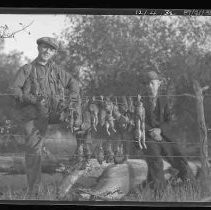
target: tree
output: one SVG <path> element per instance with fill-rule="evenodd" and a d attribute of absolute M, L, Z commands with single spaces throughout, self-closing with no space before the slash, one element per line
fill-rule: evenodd
<path fill-rule="evenodd" d="M 66 59 L 62 62 L 67 69 L 74 69 L 74 74 L 79 74 L 83 76 L 82 78 L 89 88 L 93 88 L 93 80 L 95 83 L 95 89 L 98 89 L 98 92 L 106 91 L 110 87 L 112 91 L 116 90 L 116 85 L 122 87 L 122 83 L 126 86 L 124 92 L 131 88 L 130 92 L 134 92 L 140 82 L 139 76 L 148 69 L 155 69 L 161 73 L 166 78 L 170 77 L 176 80 L 182 76 L 186 70 L 185 65 L 185 58 L 189 53 L 189 51 L 194 51 L 201 52 L 202 46 L 210 32 L 210 25 L 201 21 L 196 18 L 186 17 L 177 17 L 167 18 L 152 16 L 68 16 L 71 27 L 64 30 L 62 37 L 67 43 L 66 54 Z M 133 85 L 129 82 L 133 79 Z M 100 83 L 101 88 L 97 87 Z"/>
<path fill-rule="evenodd" d="M 21 32 L 24 31 L 30 34 L 30 30 L 29 32 L 28 29 L 33 23 L 33 20 L 32 22 L 26 25 L 22 23 L 19 23 L 20 27 L 19 29 L 15 31 L 11 31 L 9 27 L 5 24 L 5 25 L 0 26 L 0 93 L 8 93 L 9 89 L 8 90 L 10 83 L 11 82 L 18 68 L 20 67 L 21 63 L 21 58 L 23 55 L 23 53 L 15 50 L 11 52 L 8 54 L 3 53 L 4 45 L 6 37 L 7 38 L 14 38 L 16 34 Z M 26 60 L 28 60 L 27 57 Z"/>
<path fill-rule="evenodd" d="M 9 85 L 10 85 L 16 72 L 20 66 L 21 64 L 21 59 L 23 52 L 13 51 L 8 54 L 0 53 L 0 93 L 8 93 L 9 89 Z"/>
<path fill-rule="evenodd" d="M 157 16 L 127 16 L 85 15 L 77 16 L 68 15 L 69 25 L 63 32 L 61 38 L 66 44 L 62 58 L 58 58 L 57 62 L 62 64 L 67 71 L 71 69 L 73 74 L 82 80 L 84 89 L 86 95 L 106 95 L 110 94 L 117 95 L 135 95 L 142 90 L 142 81 L 145 71 L 154 69 L 164 77 L 164 89 L 169 96 L 174 117 L 174 125 L 171 134 L 175 134 L 175 138 L 179 139 L 183 137 L 190 141 L 197 144 L 200 137 L 198 130 L 195 96 L 196 92 L 194 88 L 195 80 L 202 87 L 207 85 L 211 81 L 210 64 L 208 49 L 210 38 L 211 26 L 209 22 L 210 18 L 192 17 L 188 16 L 184 17 L 176 16 L 163 17 Z M 209 105 L 211 101 L 207 96 L 205 110 L 210 111 Z M 201 151 L 193 145 L 192 149 L 194 156 Z M 205 116 L 205 120 L 211 123 L 211 119 Z M 176 98 L 172 95 L 181 95 Z M 190 152 L 190 147 L 187 148 Z"/>

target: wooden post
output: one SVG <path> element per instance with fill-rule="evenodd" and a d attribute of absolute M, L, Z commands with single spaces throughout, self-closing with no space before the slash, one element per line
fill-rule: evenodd
<path fill-rule="evenodd" d="M 207 90 L 209 87 L 207 86 L 203 88 L 202 88 L 197 80 L 193 80 L 193 88 L 195 93 L 196 99 L 196 100 L 197 120 L 199 128 L 199 134 L 201 145 L 200 149 L 201 155 L 202 170 L 202 174 L 203 186 L 205 192 L 208 186 L 206 184 L 208 179 L 209 171 L 208 151 L 207 129 L 204 115 L 203 96 L 203 91 Z"/>

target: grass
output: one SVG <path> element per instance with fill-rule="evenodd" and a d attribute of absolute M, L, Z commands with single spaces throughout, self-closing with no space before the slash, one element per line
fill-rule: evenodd
<path fill-rule="evenodd" d="M 132 193 L 126 196 L 125 196 L 124 200 L 129 201 L 137 201 L 156 202 L 186 202 L 197 201 L 201 200 L 201 189 L 196 190 L 195 191 L 191 185 L 181 186 L 182 185 L 175 186 L 173 187 L 172 185 L 168 184 L 168 185 L 163 193 L 159 196 L 155 196 L 152 190 L 149 189 L 149 188 L 142 191 L 136 194 Z"/>
<path fill-rule="evenodd" d="M 142 202 L 140 201 L 153 202 L 182 202 L 199 201 L 202 199 L 201 194 L 202 190 L 200 186 L 200 184 L 197 189 L 193 189 L 193 188 L 190 184 L 184 185 L 178 185 L 173 187 L 172 185 L 168 184 L 168 185 L 163 193 L 161 197 L 155 197 L 153 193 L 153 191 L 148 188 L 142 190 L 141 191 L 139 187 L 137 187 L 136 192 L 131 192 L 127 195 L 122 198 L 120 202 L 123 201 L 137 201 Z M 59 182 L 55 181 L 51 183 L 44 183 L 41 191 L 39 195 L 39 196 L 32 198 L 36 200 L 58 201 L 58 192 Z M 3 192 L 0 193 L 0 199 L 5 200 L 26 200 L 25 196 L 24 198 L 26 192 L 26 188 L 15 189 L 11 186 L 6 188 L 5 188 Z M 73 188 L 71 192 L 63 199 L 61 200 L 66 201 L 85 201 L 87 200 L 81 197 L 77 194 L 75 189 Z M 210 196 L 211 194 L 207 194 L 207 196 Z"/>
<path fill-rule="evenodd" d="M 122 198 L 119 202 L 123 201 L 156 202 L 184 202 L 199 201 L 203 198 L 202 195 L 204 188 L 198 182 L 197 188 L 193 188 L 191 184 L 182 185 L 180 184 L 172 185 L 169 183 L 164 191 L 160 197 L 154 195 L 153 191 L 148 188 L 142 189 L 139 185 L 135 189 Z M 71 191 L 67 195 L 65 198 L 60 199 L 58 194 L 60 183 L 62 179 L 62 175 L 58 173 L 51 175 L 47 174 L 43 174 L 42 179 L 43 186 L 39 195 L 39 196 L 32 198 L 36 200 L 55 201 L 87 201 L 88 199 L 81 196 L 77 193 L 77 188 L 89 185 L 91 186 L 95 179 L 91 180 L 92 175 L 93 178 L 99 175 L 98 171 L 101 167 L 96 165 L 92 171 L 95 174 L 89 173 L 90 180 L 84 179 L 75 184 Z M 27 200 L 25 196 L 26 192 L 26 175 L 0 175 L 0 200 Z M 209 181 L 207 185 L 211 187 L 211 175 Z M 211 196 L 211 194 L 209 193 L 205 195 L 206 197 Z"/>

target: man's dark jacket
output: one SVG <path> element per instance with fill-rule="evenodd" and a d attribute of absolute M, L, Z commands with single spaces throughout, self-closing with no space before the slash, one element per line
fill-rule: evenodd
<path fill-rule="evenodd" d="M 143 103 L 146 113 L 146 117 L 145 121 L 146 125 L 146 131 L 147 131 L 153 128 L 160 128 L 165 135 L 165 131 L 167 131 L 170 126 L 171 118 L 171 111 L 169 107 L 169 103 L 168 96 L 166 96 L 164 91 L 159 91 L 158 95 L 156 100 L 155 107 L 153 107 L 152 98 L 147 94 L 143 95 L 146 97 L 143 97 Z"/>
<path fill-rule="evenodd" d="M 51 61 L 47 64 L 45 66 L 39 63 L 39 62 L 36 58 L 31 64 L 27 64 L 20 68 L 16 75 L 12 88 L 14 94 L 19 98 L 22 103 L 36 104 L 39 97 L 41 94 L 48 102 L 48 107 L 51 111 L 55 111 L 59 100 L 61 99 L 66 95 L 77 98 L 80 93 L 80 86 L 78 81 L 73 78 L 71 74 L 59 68 L 55 63 Z"/>

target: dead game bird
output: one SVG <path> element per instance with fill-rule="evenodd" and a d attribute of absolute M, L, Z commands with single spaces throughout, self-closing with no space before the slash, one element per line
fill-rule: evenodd
<path fill-rule="evenodd" d="M 114 133 L 116 133 L 116 129 L 113 127 L 115 127 L 114 120 L 113 116 L 109 115 L 107 115 L 105 119 L 105 125 L 107 134 L 110 136 L 111 134 L 109 130 L 110 127 Z"/>
<path fill-rule="evenodd" d="M 135 138 L 139 140 L 138 141 L 140 149 L 143 149 L 143 146 L 146 150 L 145 136 L 145 110 L 143 106 L 143 104 L 141 100 L 141 96 L 139 95 L 138 94 L 137 101 L 135 107 Z"/>
<path fill-rule="evenodd" d="M 85 159 L 88 160 L 90 160 L 91 159 L 92 153 L 90 146 L 88 143 L 86 143 L 83 150 Z"/>
<path fill-rule="evenodd" d="M 106 111 L 104 107 L 104 97 L 102 96 L 100 96 L 99 109 L 99 119 L 101 127 L 103 127 L 105 125 Z"/>
<path fill-rule="evenodd" d="M 125 129 L 127 126 L 129 122 L 129 118 L 128 117 L 123 115 L 124 114 L 121 114 L 117 105 L 114 105 L 113 110 L 113 114 L 115 119 L 118 123 L 119 127 Z"/>
<path fill-rule="evenodd" d="M 83 144 L 80 144 L 80 145 L 77 152 L 77 160 L 78 162 L 82 162 L 84 159 L 84 148 Z"/>
<path fill-rule="evenodd" d="M 105 123 L 106 131 L 108 134 L 109 135 L 111 134 L 109 130 L 110 127 L 114 133 L 116 133 L 116 129 L 113 127 L 115 127 L 114 122 L 115 118 L 114 120 L 113 113 L 113 108 L 114 106 L 112 102 L 108 96 L 105 101 L 105 112 L 106 110 Z"/>
<path fill-rule="evenodd" d="M 114 162 L 115 164 L 119 164 L 123 163 L 125 158 L 123 148 L 123 144 L 122 144 L 119 146 L 118 144 L 117 149 L 114 156 Z"/>
<path fill-rule="evenodd" d="M 126 96 L 122 96 L 121 98 L 120 96 L 120 101 L 119 110 L 121 114 L 124 114 L 128 112 L 128 104 Z"/>
<path fill-rule="evenodd" d="M 89 110 L 91 114 L 91 121 L 92 127 L 93 127 L 96 132 L 97 130 L 97 126 L 99 122 L 98 116 L 99 112 L 99 108 L 95 101 L 95 97 L 93 95 L 91 102 L 89 106 Z"/>
<path fill-rule="evenodd" d="M 102 165 L 102 164 L 104 160 L 104 151 L 102 145 L 100 145 L 98 151 L 96 158 L 100 165 Z"/>
<path fill-rule="evenodd" d="M 128 110 L 130 113 L 134 113 L 135 109 L 135 107 L 133 101 L 133 99 L 130 95 L 128 98 Z"/>
<path fill-rule="evenodd" d="M 113 144 L 109 143 L 106 151 L 106 156 L 105 160 L 106 158 L 106 163 L 112 163 L 114 160 L 114 153 L 112 149 L 112 145 Z"/>

